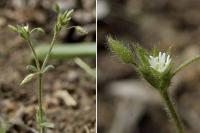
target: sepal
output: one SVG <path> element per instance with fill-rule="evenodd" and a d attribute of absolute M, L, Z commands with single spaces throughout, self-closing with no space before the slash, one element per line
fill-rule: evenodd
<path fill-rule="evenodd" d="M 128 49 L 121 41 L 113 39 L 110 35 L 107 39 L 108 44 L 111 51 L 119 57 L 122 61 L 126 63 L 130 63 L 136 65 L 136 63 L 134 59 L 134 56 L 131 50 Z"/>

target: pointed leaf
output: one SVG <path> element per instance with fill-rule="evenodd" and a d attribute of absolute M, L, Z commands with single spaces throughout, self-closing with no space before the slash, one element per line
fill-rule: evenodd
<path fill-rule="evenodd" d="M 29 72 L 34 73 L 36 73 L 38 71 L 36 67 L 32 65 L 28 65 L 27 67 L 26 65 L 26 68 Z"/>
<path fill-rule="evenodd" d="M 41 113 L 38 106 L 36 109 L 36 121 L 38 125 L 39 125 L 44 122 L 46 118 L 45 119 L 43 108 Z"/>
<path fill-rule="evenodd" d="M 42 73 L 44 73 L 53 69 L 54 69 L 56 68 L 52 65 L 49 65 L 45 67 Z"/>
<path fill-rule="evenodd" d="M 32 73 L 28 75 L 27 75 L 21 83 L 20 85 L 24 85 L 26 83 L 30 81 L 36 76 L 39 74 L 37 73 Z"/>
<path fill-rule="evenodd" d="M 40 124 L 42 126 L 48 128 L 54 128 L 55 127 L 53 123 L 45 122 L 44 122 Z"/>
<path fill-rule="evenodd" d="M 36 110 L 36 121 L 38 124 L 41 123 L 40 114 L 38 107 Z"/>

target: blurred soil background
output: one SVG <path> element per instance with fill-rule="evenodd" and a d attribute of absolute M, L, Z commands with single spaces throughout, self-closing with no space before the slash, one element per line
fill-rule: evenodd
<path fill-rule="evenodd" d="M 56 19 L 56 15 L 52 9 L 52 5 L 56 2 L 60 5 L 62 10 L 75 9 L 75 11 L 70 25 L 81 25 L 89 31 L 89 34 L 83 36 L 77 33 L 72 29 L 67 31 L 63 30 L 59 37 L 58 42 L 64 43 L 85 42 L 95 42 L 96 35 L 95 32 L 95 17 L 96 4 L 95 0 L 15 0 L 1 0 L 0 3 L 0 126 L 8 128 L 8 133 L 36 133 L 35 112 L 37 105 L 36 80 L 22 87 L 18 86 L 27 73 L 25 67 L 31 63 L 31 56 L 29 48 L 23 40 L 16 34 L 9 31 L 7 25 L 10 24 L 14 25 L 21 24 L 29 24 L 29 27 L 41 27 L 45 29 L 46 33 L 47 34 L 41 35 L 36 34 L 34 37 L 40 42 L 49 44 L 52 38 L 52 30 Z M 52 122 L 56 125 L 54 129 L 48 129 L 45 133 L 94 133 L 96 126 L 96 101 L 95 80 L 93 79 L 84 71 L 75 64 L 73 59 L 69 60 L 52 60 L 48 63 L 52 64 L 57 68 L 47 74 L 44 79 L 44 106 L 46 115 L 50 122 Z M 89 57 L 84 60 L 91 66 L 95 68 L 95 59 Z"/>
<path fill-rule="evenodd" d="M 139 42 L 144 48 L 151 49 L 155 44 L 163 51 L 172 46 L 172 51 L 174 66 L 175 67 L 184 61 L 200 54 L 200 0 L 98 0 L 97 4 L 98 6 L 98 60 L 98 132 L 101 133 L 174 133 L 176 132 L 169 120 L 163 107 L 163 103 L 158 93 L 148 85 L 145 81 L 140 78 L 131 65 L 127 65 L 122 63 L 113 55 L 109 51 L 106 44 L 106 36 L 111 35 L 127 43 Z M 194 63 L 178 74 L 174 79 L 173 84 L 169 90 L 172 95 L 177 107 L 180 116 L 184 123 L 186 129 L 186 133 L 200 133 L 200 67 L 199 63 Z"/>

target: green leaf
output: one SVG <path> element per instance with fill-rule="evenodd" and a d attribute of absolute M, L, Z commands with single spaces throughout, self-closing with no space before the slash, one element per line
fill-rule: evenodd
<path fill-rule="evenodd" d="M 9 29 L 14 32 L 18 32 L 18 31 L 17 27 L 10 25 L 8 25 Z"/>
<path fill-rule="evenodd" d="M 41 113 L 38 106 L 36 109 L 36 121 L 38 125 L 39 125 L 45 121 L 45 118 L 43 108 Z"/>
<path fill-rule="evenodd" d="M 37 124 L 41 123 L 41 121 L 39 109 L 36 109 L 36 120 Z"/>
<path fill-rule="evenodd" d="M 75 29 L 75 30 L 81 34 L 81 35 L 85 35 L 89 33 L 84 29 L 84 28 L 80 26 L 76 26 Z"/>
<path fill-rule="evenodd" d="M 26 68 L 29 72 L 34 73 L 36 73 L 38 71 L 36 67 L 32 65 L 28 65 L 27 67 L 26 65 Z"/>
<path fill-rule="evenodd" d="M 29 82 L 40 73 L 32 73 L 28 75 L 27 75 L 21 83 L 20 85 L 24 85 L 25 83 Z"/>
<path fill-rule="evenodd" d="M 54 69 L 56 68 L 52 65 L 47 65 L 49 66 L 46 66 L 42 72 L 43 73 L 44 73 L 53 69 Z"/>
<path fill-rule="evenodd" d="M 54 128 L 55 127 L 53 123 L 45 122 L 44 122 L 39 125 L 47 128 Z"/>
<path fill-rule="evenodd" d="M 111 51 L 117 55 L 120 59 L 126 63 L 130 63 L 136 65 L 134 58 L 134 56 L 131 50 L 130 50 L 126 47 L 124 45 L 121 41 L 115 40 L 110 36 L 107 38 L 107 41 Z"/>
<path fill-rule="evenodd" d="M 56 2 L 53 6 L 53 10 L 57 13 L 60 13 L 60 8 L 58 4 Z"/>

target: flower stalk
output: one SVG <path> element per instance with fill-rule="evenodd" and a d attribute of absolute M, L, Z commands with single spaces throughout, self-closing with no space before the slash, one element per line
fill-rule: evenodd
<path fill-rule="evenodd" d="M 58 35 L 57 31 L 55 31 L 53 37 L 49 50 L 45 58 L 41 68 L 43 70 L 45 68 L 50 56 L 52 50 L 55 43 L 56 37 L 57 39 L 57 33 Z"/>
<path fill-rule="evenodd" d="M 170 98 L 168 93 L 167 90 L 163 90 L 165 91 L 160 91 L 160 93 L 166 105 L 167 111 L 167 113 L 168 111 L 170 116 L 177 128 L 178 133 L 184 133 L 184 130 L 182 122 L 176 111 L 172 101 Z"/>
<path fill-rule="evenodd" d="M 42 108 L 43 104 L 43 89 L 42 82 L 43 74 L 39 74 L 38 79 L 39 83 L 38 94 L 38 98 L 39 112 L 40 115 L 39 116 L 42 123 L 44 121 L 43 116 L 44 118 L 43 113 L 43 106 Z M 40 126 L 40 133 L 44 133 L 44 127 L 42 126 Z"/>
<path fill-rule="evenodd" d="M 39 69 L 40 71 L 40 65 L 38 57 L 36 53 L 35 49 L 34 49 L 30 39 L 29 37 L 27 41 L 30 48 L 33 54 L 38 71 Z"/>

